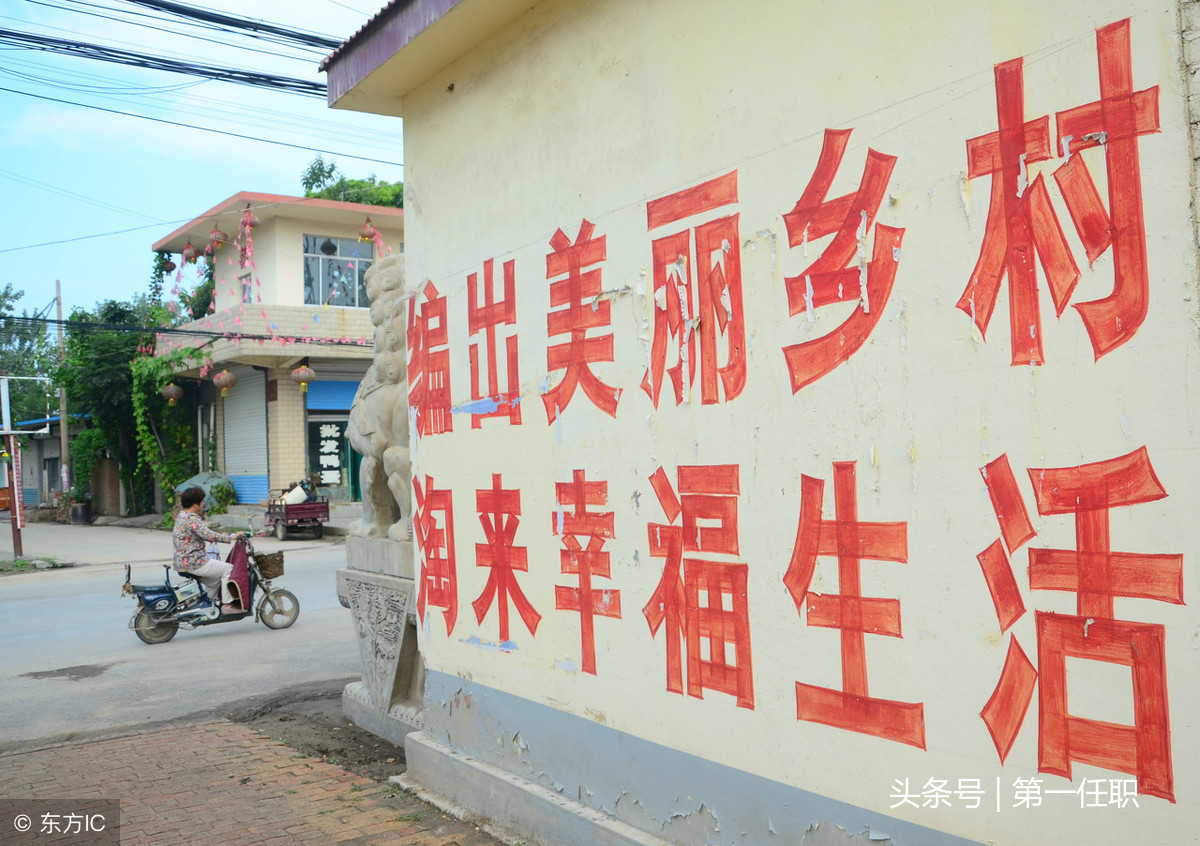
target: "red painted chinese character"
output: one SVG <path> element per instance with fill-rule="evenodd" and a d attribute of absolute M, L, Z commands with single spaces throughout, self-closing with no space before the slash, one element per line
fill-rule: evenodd
<path fill-rule="evenodd" d="M 433 479 L 426 475 L 424 487 L 416 476 L 412 481 L 416 498 L 416 511 L 413 522 L 417 543 L 421 553 L 421 577 L 417 602 L 418 618 L 424 620 L 426 606 L 441 607 L 443 611 L 448 635 L 452 633 L 457 617 L 457 589 L 452 496 L 450 490 L 433 489 Z"/>
<path fill-rule="evenodd" d="M 472 603 L 478 622 L 482 623 L 492 605 L 493 599 L 497 599 L 499 620 L 499 638 L 502 644 L 510 643 L 509 611 L 508 602 L 510 598 L 531 635 L 535 635 L 541 617 L 523 593 L 516 579 L 515 572 L 528 572 L 527 548 L 513 546 L 520 515 L 520 491 L 501 489 L 501 474 L 493 474 L 493 488 L 476 490 L 478 514 L 488 543 L 476 544 L 476 565 L 491 569 L 484 592 Z"/>
<path fill-rule="evenodd" d="M 925 748 L 923 705 L 876 698 L 869 696 L 864 633 L 901 637 L 900 601 L 892 598 L 862 597 L 860 568 L 862 559 L 905 563 L 907 559 L 907 523 L 859 522 L 858 515 L 855 462 L 834 462 L 834 520 L 821 519 L 825 481 L 801 475 L 801 508 L 793 555 L 783 580 L 796 605 L 798 615 L 806 605 L 809 626 L 839 629 L 841 634 L 842 691 L 796 682 L 797 718 Z M 809 593 L 818 556 L 837 556 L 840 595 Z"/>
<path fill-rule="evenodd" d="M 641 384 L 657 408 L 665 374 L 672 381 L 677 405 L 688 400 L 699 360 L 701 397 L 704 404 L 720 403 L 722 390 L 726 402 L 739 396 L 746 383 L 746 352 L 738 213 L 710 220 L 693 222 L 681 231 L 659 237 L 652 241 L 654 317 L 651 363 Z M 710 216 L 720 208 L 738 203 L 736 170 L 705 183 L 647 203 L 648 232 L 701 215 Z M 724 337 L 724 365 L 718 349 L 718 339 Z"/>
<path fill-rule="evenodd" d="M 592 371 L 589 364 L 613 361 L 613 334 L 587 338 L 587 331 L 610 326 L 610 302 L 597 300 L 602 291 L 600 268 L 584 271 L 583 268 L 598 264 L 606 259 L 606 236 L 593 238 L 594 225 L 584 219 L 574 244 L 560 228 L 549 241 L 554 251 L 547 255 L 547 279 L 565 278 L 550 282 L 550 294 L 552 311 L 547 315 L 549 337 L 570 333 L 570 341 L 547 348 L 547 365 L 550 370 L 566 369 L 562 381 L 543 395 L 548 421 L 553 422 L 569 404 L 578 386 L 597 407 L 614 417 L 621 390 L 606 385 Z"/>
<path fill-rule="evenodd" d="M 681 641 L 687 646 L 687 694 L 701 699 L 705 688 L 735 696 L 739 707 L 754 709 L 753 678 L 747 592 L 748 565 L 744 563 L 713 560 L 712 555 L 729 559 L 738 556 L 737 499 L 740 492 L 738 465 L 679 466 L 677 496 L 661 466 L 650 479 L 669 524 L 647 524 L 651 557 L 667 559 L 660 582 L 643 610 L 653 637 L 666 621 L 667 690 L 683 693 Z M 683 557 L 686 552 L 705 553 L 706 557 Z"/>
<path fill-rule="evenodd" d="M 558 510 L 552 517 L 554 534 L 561 536 L 564 549 L 560 551 L 561 572 L 578 578 L 578 587 L 555 585 L 556 609 L 579 612 L 581 619 L 582 671 L 596 676 L 594 617 L 598 616 L 621 619 L 620 591 L 615 589 L 595 590 L 592 585 L 593 577 L 611 579 L 609 553 L 603 550 L 604 542 L 614 536 L 614 512 L 596 512 L 588 507 L 607 505 L 607 482 L 585 481 L 584 470 L 574 470 L 572 483 L 556 483 Z M 586 538 L 586 549 L 579 541 Z"/>
<path fill-rule="evenodd" d="M 471 336 L 484 331 L 484 337 L 477 343 L 469 344 L 472 406 L 471 423 L 473 429 L 480 429 L 483 419 L 491 417 L 507 417 L 512 425 L 521 424 L 520 383 L 518 372 L 518 337 L 514 327 L 504 339 L 507 367 L 507 390 L 502 393 L 499 387 L 497 344 L 499 339 L 497 329 L 502 326 L 516 327 L 515 265 L 511 260 L 503 263 L 504 293 L 502 301 L 495 302 L 493 280 L 493 259 L 484 261 L 484 303 L 479 305 L 478 274 L 473 273 L 468 276 L 468 320 Z M 487 365 L 487 393 L 482 392 L 480 375 L 480 347 L 485 350 Z"/>
<path fill-rule="evenodd" d="M 1097 29 L 1100 100 L 1056 114 L 1057 133 L 1061 150 L 1070 158 L 1054 175 L 1091 262 L 1111 246 L 1113 251 L 1114 287 L 1109 297 L 1076 305 L 1089 335 L 1097 358 L 1127 342 L 1144 321 L 1148 308 L 1148 271 L 1138 143 L 1137 136 L 1160 131 L 1158 112 L 1158 86 L 1137 92 L 1133 91 L 1129 18 Z M 1104 210 L 1093 180 L 1078 151 L 1104 144 L 1110 214 Z"/>
<path fill-rule="evenodd" d="M 1092 262 L 1112 245 L 1115 275 L 1114 292 L 1104 299 L 1076 305 L 1091 339 L 1096 359 L 1131 339 L 1145 318 L 1148 301 L 1148 278 L 1137 136 L 1158 131 L 1157 87 L 1134 93 L 1128 19 L 1097 30 L 1101 100 L 1057 114 L 1058 145 L 1068 162 L 1053 172 L 1089 258 Z M 1034 253 L 1039 257 L 1058 316 L 1065 310 L 1080 276 L 1040 173 L 1030 184 L 1028 166 L 1054 157 L 1047 115 L 1025 121 L 1023 59 L 1017 58 L 994 66 L 999 131 L 967 141 L 968 177 L 992 176 L 991 198 L 980 257 L 958 304 L 985 334 L 998 296 L 1001 280 L 1007 273 L 1009 284 L 1010 333 L 1013 365 L 1044 362 Z M 1106 212 L 1080 150 L 1105 143 L 1110 214 Z"/>
<path fill-rule="evenodd" d="M 409 352 L 409 406 L 416 411 L 417 434 L 421 436 L 453 431 L 450 395 L 450 380 L 446 298 L 440 295 L 430 280 L 422 290 L 425 302 L 418 302 L 419 296 L 409 301 L 407 336 Z"/>
<path fill-rule="evenodd" d="M 806 247 L 809 242 L 833 233 L 833 239 L 812 264 L 797 276 L 785 278 L 791 317 L 806 313 L 810 322 L 815 322 L 814 309 L 845 302 L 857 303 L 849 317 L 831 332 L 817 339 L 783 347 L 794 394 L 847 360 L 863 345 L 877 324 L 889 298 L 894 282 L 904 230 L 878 224 L 875 228 L 871 260 L 866 259 L 866 240 L 897 158 L 869 150 L 860 185 L 855 192 L 830 200 L 825 199 L 842 159 L 851 130 L 827 130 L 817 168 L 793 210 L 783 216 L 791 247 Z"/>
<path fill-rule="evenodd" d="M 1114 620 L 1113 598 L 1132 597 L 1182 604 L 1182 555 L 1113 552 L 1110 546 L 1109 509 L 1155 501 L 1167 497 L 1143 448 L 1119 458 L 1068 468 L 1035 468 L 1028 471 L 1041 516 L 1074 514 L 1078 549 L 1030 549 L 1029 554 L 1030 589 L 1076 592 L 1077 615 L 1035 612 L 1039 668 L 1034 667 L 1013 636 L 997 688 L 981 713 L 1003 763 L 1014 743 L 1040 677 L 1039 712 L 1039 770 L 1072 779 L 1072 761 L 1136 775 L 1139 793 L 1174 800 L 1165 664 L 1165 626 Z M 1066 658 L 1130 666 L 1134 685 L 1134 725 L 1129 726 L 1072 716 L 1067 709 Z M 1035 536 L 1006 456 L 1002 456 L 982 470 L 1009 554 Z M 978 556 L 1003 631 L 1026 611 L 1003 547 L 998 539 Z"/>

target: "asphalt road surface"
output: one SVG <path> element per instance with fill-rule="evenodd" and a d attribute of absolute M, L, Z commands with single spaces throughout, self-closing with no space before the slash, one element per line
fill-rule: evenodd
<path fill-rule="evenodd" d="M 358 649 L 349 612 L 337 602 L 334 572 L 345 565 L 343 543 L 326 541 L 295 546 L 262 541 L 260 549 L 286 549 L 286 574 L 273 583 L 294 592 L 300 603 L 298 622 L 286 630 L 271 630 L 251 618 L 179 632 L 168 644 L 146 645 L 127 627 L 137 602 L 120 594 L 124 576 L 119 547 L 124 532 L 141 533 L 132 529 L 84 530 L 81 538 L 105 543 L 93 556 L 108 562 L 0 577 L 0 752 L 25 747 L 33 740 L 66 739 L 79 734 L 172 719 L 298 684 L 359 675 Z M 163 579 L 163 567 L 143 554 L 133 568 L 134 583 L 150 583 Z M 164 550 L 161 561 L 169 556 L 169 534 L 155 533 Z"/>

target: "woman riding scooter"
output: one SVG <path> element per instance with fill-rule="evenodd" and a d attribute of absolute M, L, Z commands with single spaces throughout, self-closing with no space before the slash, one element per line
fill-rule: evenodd
<path fill-rule="evenodd" d="M 248 533 L 223 534 L 210 529 L 203 520 L 205 491 L 197 486 L 192 486 L 183 491 L 180 496 L 181 509 L 175 521 L 173 532 L 174 554 L 174 568 L 177 572 L 196 577 L 204 587 L 211 601 L 221 603 L 221 614 L 240 614 L 245 610 L 233 605 L 233 596 L 229 588 L 229 579 L 233 566 L 226 562 L 209 558 L 206 545 L 211 542 L 231 543 L 239 539 L 245 539 Z"/>

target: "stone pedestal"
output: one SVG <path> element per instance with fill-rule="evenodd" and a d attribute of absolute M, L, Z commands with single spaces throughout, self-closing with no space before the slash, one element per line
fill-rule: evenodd
<path fill-rule="evenodd" d="M 416 591 L 412 543 L 379 538 L 348 536 L 346 546 L 348 568 L 337 571 L 337 591 L 340 603 L 351 611 L 360 652 L 362 681 L 348 685 L 343 694 L 343 713 L 355 724 L 398 745 L 403 745 L 405 735 L 423 727 L 423 707 L 424 667 L 418 650 L 415 613 Z"/>

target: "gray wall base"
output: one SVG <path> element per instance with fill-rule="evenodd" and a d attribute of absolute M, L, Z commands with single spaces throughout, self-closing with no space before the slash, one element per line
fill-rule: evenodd
<path fill-rule="evenodd" d="M 667 846 L 668 842 L 532 782 L 434 741 L 422 732 L 412 732 L 405 739 L 407 772 L 390 780 L 445 811 L 477 823 L 499 839 L 529 846 L 563 846 L 567 844 L 588 844 L 592 846 Z M 484 821 L 466 808 L 486 809 L 487 817 Z"/>

